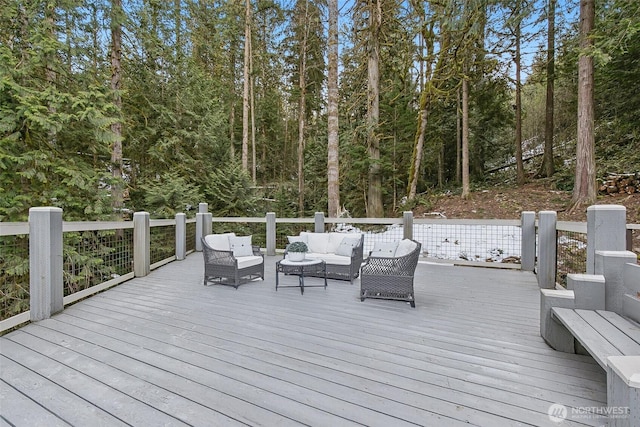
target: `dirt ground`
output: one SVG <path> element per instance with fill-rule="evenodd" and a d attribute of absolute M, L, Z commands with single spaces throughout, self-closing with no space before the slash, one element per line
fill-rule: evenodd
<path fill-rule="evenodd" d="M 446 194 L 432 196 L 430 209 L 418 208 L 414 210 L 414 214 L 417 218 L 422 217 L 444 217 L 452 219 L 519 219 L 522 211 L 533 211 L 554 210 L 558 212 L 558 220 L 565 221 L 586 221 L 586 209 L 570 214 L 566 211 L 571 198 L 571 192 L 555 190 L 543 181 L 535 181 L 520 187 L 515 188 L 493 187 L 472 192 L 469 200 L 462 199 L 460 195 Z M 598 197 L 597 204 L 611 204 L 624 205 L 627 210 L 627 223 L 634 224 L 640 224 L 640 192 L 630 195 L 602 195 Z"/>

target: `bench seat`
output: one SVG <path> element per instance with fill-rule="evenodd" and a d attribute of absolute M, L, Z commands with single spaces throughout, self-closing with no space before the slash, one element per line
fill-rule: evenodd
<path fill-rule="evenodd" d="M 580 343 L 593 357 L 602 368 L 607 370 L 607 358 L 611 356 L 640 356 L 640 325 L 624 318 L 616 313 L 602 310 L 590 310 L 552 307 L 552 317 L 563 324 Z"/>

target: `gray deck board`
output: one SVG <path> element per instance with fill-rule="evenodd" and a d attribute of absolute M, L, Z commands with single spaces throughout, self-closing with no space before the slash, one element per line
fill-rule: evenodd
<path fill-rule="evenodd" d="M 539 337 L 539 295 L 534 276 L 524 272 L 419 264 L 416 276 L 416 309 L 400 301 L 358 300 L 359 282 L 329 281 L 329 288 L 308 288 L 303 296 L 294 288 L 275 290 L 275 258 L 266 258 L 266 280 L 251 282 L 236 289 L 220 286 L 202 286 L 202 254 L 192 254 L 183 261 L 171 263 L 142 278 L 137 278 L 66 308 L 61 314 L 0 337 L 2 402 L 16 402 L 9 410 L 2 403 L 2 419 L 12 425 L 32 425 L 35 418 L 48 425 L 291 425 L 417 425 L 436 426 L 477 425 L 482 426 L 549 425 L 548 408 L 555 403 L 574 408 L 606 406 L 606 379 L 603 371 L 591 357 L 554 352 Z M 567 419 L 562 425 L 601 425 L 602 418 Z M 280 276 L 284 284 L 295 284 L 297 278 Z"/>

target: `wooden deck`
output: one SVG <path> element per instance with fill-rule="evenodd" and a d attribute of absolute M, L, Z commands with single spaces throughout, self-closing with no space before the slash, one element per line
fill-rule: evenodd
<path fill-rule="evenodd" d="M 275 290 L 275 258 L 267 258 L 267 278 L 238 288 L 202 285 L 202 255 L 197 253 L 74 305 L 52 319 L 30 324 L 1 338 L 0 426 L 193 425 L 339 426 L 343 425 L 394 426 L 406 425 L 441 426 L 474 425 L 489 426 L 552 425 L 547 412 L 553 403 L 570 408 L 606 406 L 606 381 L 604 371 L 589 357 L 553 352 L 539 337 L 539 293 L 533 274 L 516 271 L 420 264 L 416 273 L 416 309 L 402 302 L 375 300 L 358 301 L 359 284 L 330 280 L 328 288 L 308 288 L 303 296 L 294 288 Z M 570 418 L 558 425 L 602 425 L 597 417 Z"/>

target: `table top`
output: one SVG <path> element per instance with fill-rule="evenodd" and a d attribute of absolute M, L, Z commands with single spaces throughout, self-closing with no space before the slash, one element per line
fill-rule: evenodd
<path fill-rule="evenodd" d="M 314 258 L 307 258 L 302 261 L 292 261 L 286 258 L 279 261 L 278 261 L 281 265 L 290 266 L 306 266 L 319 264 L 323 262 L 323 260 Z"/>

